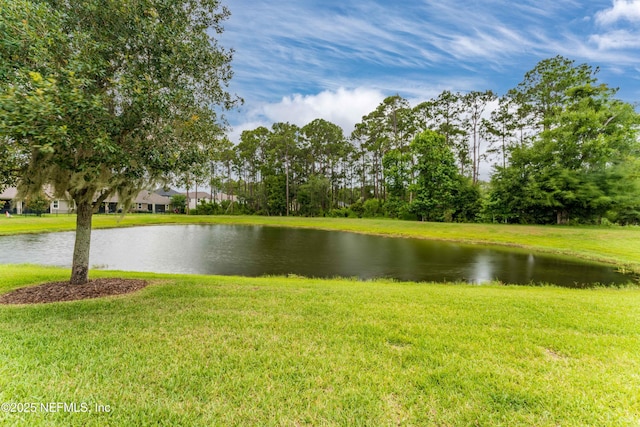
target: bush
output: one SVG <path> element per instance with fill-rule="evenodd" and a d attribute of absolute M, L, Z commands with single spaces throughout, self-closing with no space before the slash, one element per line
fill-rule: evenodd
<path fill-rule="evenodd" d="M 328 213 L 327 216 L 332 217 L 349 217 L 353 212 L 348 208 L 342 208 L 338 209 L 334 208 L 335 209 L 331 209 Z"/>
<path fill-rule="evenodd" d="M 383 209 L 385 217 L 392 218 L 401 218 L 408 213 L 411 219 L 415 219 L 415 215 L 411 215 L 409 211 L 408 203 L 403 200 L 396 198 L 391 198 L 384 203 Z"/>
<path fill-rule="evenodd" d="M 179 194 L 175 194 L 170 198 L 171 204 L 171 206 L 174 211 L 175 212 L 180 213 L 184 213 L 187 201 L 187 199 L 185 195 Z"/>
<path fill-rule="evenodd" d="M 361 200 L 358 200 L 350 205 L 349 208 L 351 212 L 350 217 L 355 217 L 362 218 L 364 213 L 364 208 L 363 204 Z"/>
<path fill-rule="evenodd" d="M 384 216 L 383 206 L 383 202 L 379 199 L 369 199 L 364 202 L 363 207 L 363 212 L 362 216 L 365 217 L 371 218 Z"/>
<path fill-rule="evenodd" d="M 220 206 L 215 201 L 209 202 L 201 201 L 197 208 L 191 211 L 192 214 L 197 215 L 215 215 L 220 213 Z"/>

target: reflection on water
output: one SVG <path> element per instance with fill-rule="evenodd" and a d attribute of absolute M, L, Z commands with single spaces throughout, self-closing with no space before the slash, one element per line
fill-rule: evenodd
<path fill-rule="evenodd" d="M 176 225 L 140 227 L 93 231 L 90 264 L 101 268 L 137 271 L 255 276 L 268 275 L 295 274 L 312 277 L 357 277 L 366 279 L 382 277 L 416 281 L 462 281 L 478 283 L 494 280 L 515 284 L 550 283 L 567 286 L 599 283 L 603 284 L 626 283 L 631 279 L 609 267 L 560 257 L 535 255 L 526 251 L 413 239 L 391 238 L 328 231 L 251 226 L 207 225 Z M 69 267 L 71 262 L 74 232 L 48 234 L 5 236 L 0 238 L 0 263 L 31 263 Z"/>

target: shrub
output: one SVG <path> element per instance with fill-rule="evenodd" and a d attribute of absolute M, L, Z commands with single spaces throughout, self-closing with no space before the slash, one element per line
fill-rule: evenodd
<path fill-rule="evenodd" d="M 373 218 L 374 217 L 379 217 L 384 215 L 383 206 L 383 202 L 379 199 L 369 199 L 364 202 L 363 207 L 363 217 Z"/>

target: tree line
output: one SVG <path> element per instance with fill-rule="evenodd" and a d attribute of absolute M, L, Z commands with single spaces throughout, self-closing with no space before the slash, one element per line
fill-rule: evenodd
<path fill-rule="evenodd" d="M 301 127 L 286 122 L 244 131 L 236 145 L 225 139 L 206 157 L 195 162 L 179 183 L 189 188 L 198 182 L 229 193 L 236 202 L 219 205 L 203 205 L 195 212 L 320 216 L 378 216 L 435 221 L 485 221 L 519 223 L 599 223 L 603 221 L 635 224 L 640 218 L 640 201 L 638 197 L 638 116 L 632 105 L 615 98 L 616 90 L 597 80 L 597 68 L 559 56 L 539 62 L 516 87 L 499 97 L 491 90 L 465 93 L 443 92 L 437 97 L 412 107 L 407 100 L 397 95 L 388 97 L 358 123 L 351 135 L 345 136 L 339 126 L 323 119 L 316 119 Z M 492 171 L 489 181 L 481 179 L 480 168 L 490 163 Z"/>

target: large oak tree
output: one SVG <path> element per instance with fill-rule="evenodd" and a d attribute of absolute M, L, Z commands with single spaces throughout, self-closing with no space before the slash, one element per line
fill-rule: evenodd
<path fill-rule="evenodd" d="M 87 282 L 92 215 L 96 207 L 111 195 L 118 194 L 126 203 L 140 190 L 184 169 L 183 162 L 215 141 L 221 130 L 220 110 L 233 107 L 237 100 L 227 93 L 227 84 L 232 75 L 230 64 L 232 52 L 218 45 L 214 37 L 223 30 L 221 24 L 230 12 L 215 0 L 0 0 L 0 144 L 12 156 L 11 169 L 24 195 L 36 193 L 45 185 L 51 185 L 59 197 L 68 194 L 75 203 L 77 212 L 76 238 L 70 284 L 81 284 Z"/>

